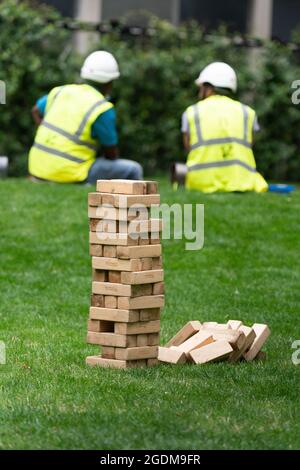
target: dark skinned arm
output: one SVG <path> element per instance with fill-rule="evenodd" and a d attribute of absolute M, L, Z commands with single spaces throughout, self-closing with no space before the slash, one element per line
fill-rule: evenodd
<path fill-rule="evenodd" d="M 185 132 L 182 133 L 183 143 L 184 149 L 188 152 L 190 149 L 190 138 L 189 133 Z"/>
<path fill-rule="evenodd" d="M 43 119 L 43 117 L 40 113 L 37 106 L 35 104 L 32 108 L 31 113 L 34 121 L 37 126 L 39 126 L 41 123 Z"/>
<path fill-rule="evenodd" d="M 114 160 L 118 158 L 119 156 L 119 150 L 117 145 L 113 145 L 113 146 L 102 146 L 104 157 L 110 160 Z"/>

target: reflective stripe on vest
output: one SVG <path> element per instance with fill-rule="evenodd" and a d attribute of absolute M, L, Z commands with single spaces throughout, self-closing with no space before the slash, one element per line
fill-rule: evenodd
<path fill-rule="evenodd" d="M 197 164 L 193 165 L 188 168 L 188 171 L 191 172 L 191 171 L 204 170 L 210 168 L 226 167 L 236 165 L 238 165 L 250 171 L 255 173 L 257 170 L 249 165 L 237 159 L 231 159 L 233 160 L 216 161 L 216 162 Z"/>
<path fill-rule="evenodd" d="M 49 124 L 46 120 L 42 120 L 41 126 L 47 127 L 49 129 L 58 133 L 67 138 L 73 142 L 79 145 L 87 146 L 89 148 L 95 150 L 97 149 L 97 145 L 94 145 L 86 141 L 84 141 L 80 140 L 78 136 L 70 133 L 50 123 Z"/>

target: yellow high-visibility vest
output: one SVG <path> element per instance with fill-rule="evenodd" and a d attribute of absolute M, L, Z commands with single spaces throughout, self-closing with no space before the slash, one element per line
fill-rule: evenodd
<path fill-rule="evenodd" d="M 254 155 L 252 150 L 253 128 L 255 117 L 255 111 L 242 103 L 220 95 L 214 95 L 186 109 L 189 126 L 190 148 L 187 161 L 188 171 L 186 181 L 186 187 L 208 193 L 219 191 L 231 192 L 236 191 L 253 191 L 260 192 L 267 191 L 268 185 L 262 176 L 257 172 Z"/>
<path fill-rule="evenodd" d="M 29 154 L 29 174 L 47 180 L 67 183 L 84 181 L 87 177 L 90 168 L 95 160 L 98 141 L 91 136 L 91 128 L 98 116 L 114 106 L 108 102 L 101 93 L 91 86 L 86 84 L 73 84 L 55 88 L 49 93 L 44 118 L 37 131 L 34 143 Z"/>

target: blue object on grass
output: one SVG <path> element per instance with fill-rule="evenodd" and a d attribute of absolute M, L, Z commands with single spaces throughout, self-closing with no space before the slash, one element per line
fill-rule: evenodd
<path fill-rule="evenodd" d="M 287 194 L 293 191 L 294 191 L 295 187 L 296 186 L 284 184 L 269 184 L 269 189 L 267 189 L 271 192 L 283 193 Z"/>

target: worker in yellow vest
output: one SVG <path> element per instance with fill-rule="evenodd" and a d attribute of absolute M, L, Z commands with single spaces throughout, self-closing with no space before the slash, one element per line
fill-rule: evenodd
<path fill-rule="evenodd" d="M 237 191 L 253 191 L 260 192 L 267 191 L 268 186 L 265 180 L 257 171 L 252 146 L 254 132 L 259 129 L 255 111 L 249 107 L 231 98 L 230 94 L 237 91 L 237 79 L 235 71 L 227 63 L 215 62 L 204 68 L 196 82 L 200 89 L 199 94 L 200 98 L 199 102 L 187 108 L 182 117 L 182 130 L 184 147 L 188 151 L 186 184 L 187 188 L 209 193 L 220 191 L 230 192 Z"/>
<path fill-rule="evenodd" d="M 113 104 L 108 100 L 112 87 L 112 82 L 120 76 L 119 67 L 113 55 L 105 51 L 95 51 L 87 57 L 81 70 L 81 78 L 85 81 L 80 84 L 72 84 L 56 87 L 48 94 L 38 100 L 32 111 L 34 119 L 38 127 L 34 143 L 29 154 L 29 173 L 34 179 L 66 183 L 84 182 L 93 183 L 98 179 L 142 179 L 142 168 L 140 164 L 134 161 L 119 158 L 118 145 L 118 137 L 116 127 L 116 114 Z M 96 158 L 100 143 L 103 157 Z"/>

